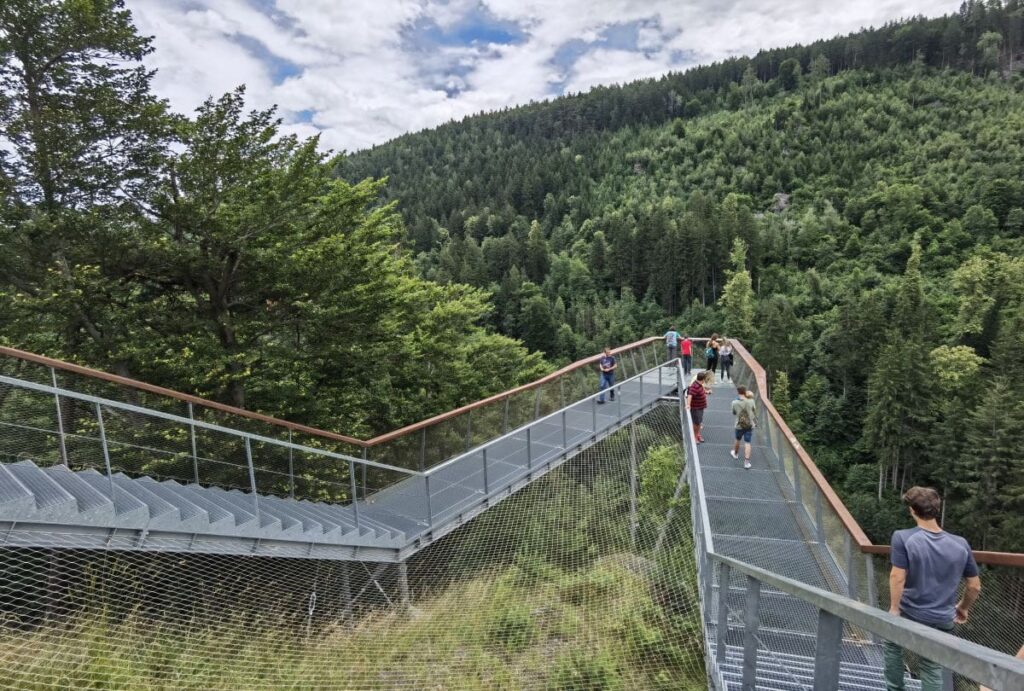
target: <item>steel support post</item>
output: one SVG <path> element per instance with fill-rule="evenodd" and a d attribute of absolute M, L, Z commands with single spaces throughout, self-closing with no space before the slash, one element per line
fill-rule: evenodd
<path fill-rule="evenodd" d="M 528 468 L 532 469 L 532 428 L 527 426 L 526 431 L 526 447 L 528 464 Z"/>
<path fill-rule="evenodd" d="M 563 409 L 561 413 L 562 439 L 562 444 L 563 450 L 567 450 L 567 411 Z"/>
<path fill-rule="evenodd" d="M 403 561 L 398 563 L 398 577 L 400 594 L 402 606 L 405 610 L 409 610 L 411 606 L 410 589 L 409 590 L 407 563 Z"/>
<path fill-rule="evenodd" d="M 802 492 L 800 476 L 800 459 L 794 455 L 793 460 L 793 466 L 794 478 L 793 482 L 796 502 L 798 507 L 802 507 Z"/>
<path fill-rule="evenodd" d="M 623 396 L 621 394 L 621 389 L 617 398 L 617 413 L 619 421 L 621 422 L 623 418 L 622 407 L 622 400 Z M 614 389 L 611 390 L 614 392 Z"/>
<path fill-rule="evenodd" d="M 489 496 L 488 464 L 487 461 L 487 448 L 485 447 L 481 449 L 482 456 L 483 478 L 484 484 L 485 496 Z"/>
<path fill-rule="evenodd" d="M 472 446 L 472 408 L 466 414 L 467 418 L 466 441 L 465 451 L 469 451 Z"/>
<path fill-rule="evenodd" d="M 644 377 L 641 373 L 639 380 L 639 405 L 643 406 L 644 402 Z"/>
<path fill-rule="evenodd" d="M 825 543 L 825 534 L 823 522 L 822 499 L 822 493 L 820 488 L 815 487 L 815 520 L 817 537 L 819 542 L 823 544 Z"/>
<path fill-rule="evenodd" d="M 509 414 L 510 400 L 508 396 L 504 400 L 503 423 L 503 429 L 502 434 L 506 434 L 508 432 L 509 420 Z"/>
<path fill-rule="evenodd" d="M 188 414 L 190 422 L 190 438 L 193 468 L 194 480 L 196 484 L 200 483 L 198 464 L 197 442 L 196 431 L 194 423 L 194 412 L 193 405 L 190 401 L 187 405 Z"/>
<path fill-rule="evenodd" d="M 871 554 L 864 554 L 865 564 L 865 569 L 867 581 L 867 588 L 868 604 L 873 607 L 878 606 L 878 602 L 877 585 L 875 579 L 874 561 Z"/>
<path fill-rule="evenodd" d="M 355 467 L 354 463 L 351 459 L 349 463 L 350 489 L 351 497 L 351 505 L 353 510 L 355 525 L 358 532 L 360 528 L 360 524 L 357 491 L 355 475 Z"/>
<path fill-rule="evenodd" d="M 848 587 L 848 595 L 851 599 L 858 600 L 858 587 L 857 574 L 854 554 L 856 550 L 853 545 L 853 541 L 847 532 L 845 541 L 846 553 L 847 583 Z"/>
<path fill-rule="evenodd" d="M 644 348 L 641 346 L 639 349 L 641 357 L 641 362 L 643 363 L 643 367 L 644 371 L 648 371 L 649 367 Z"/>
<path fill-rule="evenodd" d="M 634 370 L 633 374 L 635 375 L 640 373 L 640 369 L 638 368 L 635 355 L 635 351 L 630 351 L 630 359 Z"/>
<path fill-rule="evenodd" d="M 540 416 L 541 390 L 540 385 L 536 390 L 534 402 L 534 420 L 538 419 Z"/>
<path fill-rule="evenodd" d="M 637 452 L 636 425 L 631 423 L 630 428 L 630 521 L 629 526 L 631 546 L 635 548 L 636 541 L 637 521 Z"/>
<path fill-rule="evenodd" d="M 245 449 L 251 488 L 253 496 L 253 502 L 259 525 L 262 526 L 262 522 L 261 517 L 255 472 L 251 447 L 251 441 L 249 437 L 245 437 Z"/>
<path fill-rule="evenodd" d="M 716 634 L 716 659 L 719 664 L 724 664 L 726 659 L 728 626 L 728 603 L 730 568 L 727 564 L 719 563 L 719 587 Z"/>
<path fill-rule="evenodd" d="M 351 590 L 349 568 L 349 562 L 342 561 L 338 563 L 341 570 L 341 596 L 343 600 L 343 619 L 346 621 L 350 619 L 352 613 L 353 605 Z"/>
<path fill-rule="evenodd" d="M 290 491 L 290 498 L 295 499 L 295 487 L 294 464 L 294 451 L 290 445 L 288 450 L 289 454 L 289 469 Z M 288 430 L 288 438 L 289 444 L 293 444 L 293 434 L 291 429 Z"/>
<path fill-rule="evenodd" d="M 98 401 L 95 405 L 98 427 L 100 433 L 103 457 L 111 494 L 111 500 L 114 501 L 114 497 L 115 487 L 112 475 L 112 468 L 109 451 L 108 442 L 106 437 L 101 405 Z"/>
<path fill-rule="evenodd" d="M 424 480 L 426 501 L 427 519 L 428 526 L 432 528 L 433 526 L 433 522 L 431 502 L 430 483 L 430 474 L 424 476 Z"/>
<path fill-rule="evenodd" d="M 367 488 L 367 464 L 361 464 L 362 484 L 362 496 L 365 501 L 368 489 Z M 363 460 L 368 460 L 368 448 L 364 446 L 361 454 Z"/>
<path fill-rule="evenodd" d="M 425 462 L 427 439 L 427 428 L 425 427 L 421 429 L 420 449 L 419 468 L 420 472 L 425 471 Z"/>
<path fill-rule="evenodd" d="M 564 378 L 565 375 L 559 377 L 559 408 L 564 408 L 566 404 L 565 403 Z"/>
<path fill-rule="evenodd" d="M 59 448 L 61 461 L 64 466 L 69 467 L 69 462 L 66 445 L 62 411 L 60 398 L 59 394 L 56 390 L 58 386 L 55 367 L 50 368 L 52 384 L 55 390 L 54 394 L 56 409 L 56 417 L 58 429 Z"/>
<path fill-rule="evenodd" d="M 819 610 L 817 628 L 817 640 L 815 653 L 814 674 L 814 690 L 833 691 L 838 689 L 840 669 L 840 652 L 842 644 L 843 621 L 838 617 L 824 610 Z"/>
<path fill-rule="evenodd" d="M 742 680 L 742 688 L 746 691 L 753 691 L 756 687 L 757 652 L 758 648 L 757 636 L 759 625 L 760 582 L 749 575 L 746 579 L 746 589 L 743 644 L 744 650 Z"/>
<path fill-rule="evenodd" d="M 597 426 L 597 409 L 596 407 L 597 403 L 595 398 L 591 398 L 592 406 L 592 431 L 596 436 Z"/>

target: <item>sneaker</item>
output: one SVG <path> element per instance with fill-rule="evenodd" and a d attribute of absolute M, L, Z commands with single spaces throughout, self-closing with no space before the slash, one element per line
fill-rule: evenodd
<path fill-rule="evenodd" d="M 697 442 L 700 443 L 704 443 L 705 441 L 702 436 L 698 434 L 696 438 Z"/>
<path fill-rule="evenodd" d="M 745 461 L 744 463 L 744 467 L 745 469 L 749 469 L 752 467 L 750 462 L 749 461 Z"/>
<path fill-rule="evenodd" d="M 605 404 L 605 401 L 601 400 L 597 400 L 596 403 L 601 405 Z"/>
<path fill-rule="evenodd" d="M 734 459 L 738 459 L 738 455 L 736 451 L 734 450 L 730 450 L 730 454 Z"/>

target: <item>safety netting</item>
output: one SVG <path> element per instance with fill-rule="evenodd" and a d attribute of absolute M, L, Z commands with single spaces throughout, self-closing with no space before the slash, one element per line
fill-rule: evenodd
<path fill-rule="evenodd" d="M 677 407 L 659 407 L 571 459 L 400 564 L 188 552 L 189 537 L 182 537 L 179 551 L 162 539 L 159 551 L 143 551 L 128 537 L 113 536 L 102 550 L 92 540 L 75 549 L 75 535 L 62 536 L 60 549 L 0 547 L 0 686 L 16 688 L 85 688 L 604 689 L 706 688 L 703 640 L 688 495 L 681 485 L 684 457 Z"/>

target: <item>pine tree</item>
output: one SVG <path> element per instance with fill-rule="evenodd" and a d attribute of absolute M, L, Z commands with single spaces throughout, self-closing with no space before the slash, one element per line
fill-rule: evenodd
<path fill-rule="evenodd" d="M 731 255 L 732 268 L 720 301 L 725 314 L 725 329 L 727 337 L 735 337 L 746 343 L 751 343 L 755 334 L 754 319 L 755 299 L 750 275 L 745 266 L 747 247 L 742 239 L 736 237 Z"/>
<path fill-rule="evenodd" d="M 788 374 L 784 371 L 778 371 L 774 377 L 771 392 L 771 399 L 774 406 L 784 420 L 788 421 L 792 418 L 791 397 L 790 384 Z"/>
<path fill-rule="evenodd" d="M 531 224 L 527 238 L 525 263 L 524 267 L 528 278 L 535 283 L 542 283 L 548 272 L 550 265 L 548 245 L 543 232 L 538 221 L 534 220 Z"/>
<path fill-rule="evenodd" d="M 868 382 L 868 403 L 863 438 L 867 447 L 875 453 L 879 463 L 879 498 L 887 484 L 897 489 L 902 488 L 907 474 L 913 471 L 915 462 L 921 458 L 927 446 L 929 425 L 932 420 L 933 401 L 932 397 L 933 383 L 930 364 L 926 358 L 906 355 L 926 352 L 924 337 L 927 312 L 920 269 L 921 247 L 915 242 L 899 287 L 894 314 L 894 323 L 880 351 Z"/>

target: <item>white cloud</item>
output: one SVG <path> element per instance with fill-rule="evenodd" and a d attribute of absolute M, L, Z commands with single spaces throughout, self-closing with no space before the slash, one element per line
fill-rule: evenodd
<path fill-rule="evenodd" d="M 884 0 L 822 3 L 818 0 L 705 0 L 701 2 L 610 0 L 343 0 L 127 0 L 141 32 L 155 35 L 156 52 L 146 62 L 159 70 L 154 87 L 179 110 L 189 112 L 206 98 L 247 83 L 249 102 L 256 108 L 279 103 L 288 131 L 306 135 L 320 130 L 324 147 L 353 150 L 472 113 L 543 99 L 562 91 L 582 91 L 599 84 L 622 83 L 765 48 L 811 41 L 918 14 L 936 15 L 955 10 L 955 3 L 944 0 Z M 510 44 L 435 45 L 418 33 L 427 24 L 449 31 L 483 15 L 520 28 L 520 41 Z M 635 26 L 635 46 L 605 42 L 606 30 Z M 569 48 L 574 59 L 557 64 Z M 672 61 L 682 53 L 688 62 Z"/>

